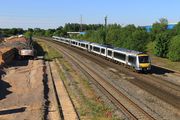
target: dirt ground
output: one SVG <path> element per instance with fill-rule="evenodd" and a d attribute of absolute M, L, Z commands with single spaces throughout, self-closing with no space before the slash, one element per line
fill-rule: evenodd
<path fill-rule="evenodd" d="M 43 119 L 44 115 L 43 113 L 44 105 L 43 107 L 44 101 L 44 96 L 43 75 L 43 67 L 44 65 L 42 60 L 26 60 L 22 61 L 15 61 L 10 67 L 5 69 L 6 70 L 1 70 L 0 89 L 0 120 L 38 120 Z"/>

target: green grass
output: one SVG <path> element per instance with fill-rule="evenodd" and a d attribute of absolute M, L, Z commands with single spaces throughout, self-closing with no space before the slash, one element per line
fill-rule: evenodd
<path fill-rule="evenodd" d="M 57 51 L 52 48 L 53 47 L 48 46 L 47 50 L 49 51 L 47 53 L 46 51 L 45 58 L 44 56 L 45 60 L 52 60 L 56 58 L 62 58 L 63 56 L 57 52 Z"/>
<path fill-rule="evenodd" d="M 46 44 L 46 43 L 41 41 L 37 41 L 37 45 L 38 43 L 40 47 L 41 46 L 44 52 L 44 59 L 48 61 L 50 61 L 56 58 L 63 58 L 63 56 L 58 52 L 56 51 L 58 50 L 56 50 L 50 46 Z"/>

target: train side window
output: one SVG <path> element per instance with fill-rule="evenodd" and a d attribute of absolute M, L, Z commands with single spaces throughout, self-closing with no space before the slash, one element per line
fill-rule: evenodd
<path fill-rule="evenodd" d="M 134 64 L 136 63 L 136 57 L 132 56 L 128 56 L 128 62 Z"/>
<path fill-rule="evenodd" d="M 88 49 L 88 45 L 86 45 L 87 50 Z"/>
<path fill-rule="evenodd" d="M 121 53 L 115 52 L 114 53 L 114 57 L 121 60 L 125 61 L 126 57 L 126 55 Z"/>
<path fill-rule="evenodd" d="M 98 47 L 93 47 L 93 50 L 97 52 L 100 52 L 100 48 Z"/>
<path fill-rule="evenodd" d="M 105 49 L 103 48 L 101 48 L 101 53 L 105 54 Z"/>
<path fill-rule="evenodd" d="M 82 43 L 81 46 L 84 47 L 85 47 L 85 44 Z"/>
<path fill-rule="evenodd" d="M 108 56 L 112 56 L 112 51 L 108 50 Z"/>

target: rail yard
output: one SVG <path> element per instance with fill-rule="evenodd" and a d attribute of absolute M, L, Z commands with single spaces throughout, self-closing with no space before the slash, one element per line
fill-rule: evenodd
<path fill-rule="evenodd" d="M 97 0 L 91 0 L 87 1 L 83 0 L 47 0 L 43 1 L 39 0 L 2 0 L 0 10 L 0 120 L 180 120 L 180 13 L 180 1 L 176 1 L 152 0 L 148 1 L 140 0 L 109 0 L 105 1 Z"/>
<path fill-rule="evenodd" d="M 23 36 L 15 36 L 7 39 L 5 39 L 0 48 L 1 54 L 1 72 L 0 89 L 1 93 L 0 98 L 0 119 L 5 120 L 19 120 L 24 119 L 37 120 L 41 119 L 58 120 L 97 119 L 105 119 L 109 120 L 114 119 L 151 120 L 165 120 L 163 119 L 178 120 L 180 117 L 180 75 L 178 72 L 158 67 L 152 64 L 152 71 L 143 73 L 136 72 L 129 67 L 123 65 L 116 61 L 112 60 L 71 45 L 53 40 L 53 38 L 34 38 L 30 41 Z M 162 69 L 163 73 L 159 74 Z"/>

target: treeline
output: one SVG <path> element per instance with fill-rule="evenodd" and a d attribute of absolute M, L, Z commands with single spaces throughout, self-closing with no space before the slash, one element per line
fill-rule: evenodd
<path fill-rule="evenodd" d="M 21 28 L 14 28 L 10 29 L 6 28 L 2 29 L 0 27 L 0 37 L 7 37 L 20 34 L 24 34 L 25 31 Z"/>
<path fill-rule="evenodd" d="M 61 26 L 56 29 L 48 29 L 46 30 L 38 28 L 32 29 L 28 29 L 25 34 L 27 36 L 32 35 L 37 36 L 41 36 L 50 37 L 54 35 L 57 36 L 68 37 L 70 36 L 66 33 L 69 32 L 80 32 L 82 29 L 82 31 L 97 30 L 100 28 L 104 27 L 103 26 L 102 24 L 88 24 L 90 25 L 84 24 L 81 25 L 77 23 L 68 23 L 63 27 Z"/>
<path fill-rule="evenodd" d="M 106 29 L 105 26 L 101 24 L 89 24 L 91 25 L 83 24 L 81 25 L 77 23 L 68 23 L 63 27 L 61 26 L 56 29 L 48 29 L 46 30 L 38 28 L 32 29 L 24 30 L 20 28 L 6 29 L 0 29 L 0 37 L 5 35 L 5 37 L 14 35 L 23 34 L 27 37 L 38 36 L 43 37 L 41 36 L 49 37 L 54 36 L 52 35 L 66 37 L 70 37 L 78 39 L 85 40 L 92 42 L 96 42 L 102 44 L 110 44 L 116 47 L 120 47 L 135 50 L 147 52 L 150 48 L 152 52 L 152 53 L 157 56 L 167 58 L 173 61 L 180 61 L 180 22 L 171 30 L 168 29 L 168 20 L 166 19 L 161 19 L 157 22 L 155 22 L 152 26 L 152 28 L 149 33 L 144 27 L 137 27 L 134 25 L 129 25 L 122 27 L 121 25 L 117 24 L 113 24 L 107 25 Z M 81 29 L 87 33 L 84 35 L 73 35 L 69 36 L 66 32 L 74 32 L 81 31 Z"/>
<path fill-rule="evenodd" d="M 148 35 L 148 33 L 147 33 L 145 28 L 141 27 L 136 27 L 133 25 L 129 25 L 125 27 L 121 27 L 120 25 L 116 24 L 111 24 L 113 25 L 108 25 L 106 29 L 102 27 L 95 31 L 94 30 L 86 31 L 88 32 L 84 35 L 79 36 L 75 37 L 78 39 L 82 39 L 87 40 L 92 42 L 96 42 L 102 44 L 110 44 L 116 47 L 121 47 L 130 49 L 134 50 L 145 51 L 146 49 L 145 45 L 147 44 L 148 40 L 147 41 Z"/>
<path fill-rule="evenodd" d="M 103 27 L 100 28 L 96 30 L 89 30 L 85 35 L 73 36 L 73 38 L 87 40 L 92 42 L 96 42 L 102 44 L 110 44 L 116 47 L 120 47 L 129 49 L 147 52 L 147 46 L 149 46 L 152 51 L 153 54 L 160 57 L 167 58 L 173 61 L 180 61 L 180 22 L 171 30 L 168 29 L 168 21 L 165 19 L 161 19 L 157 22 L 152 25 L 152 28 L 149 33 L 144 27 L 137 27 L 133 25 L 128 25 L 124 27 L 120 25 L 116 24 L 108 25 L 107 28 Z"/>
<path fill-rule="evenodd" d="M 97 30 L 102 27 L 104 26 L 101 24 L 86 24 L 72 23 L 67 23 L 66 25 L 65 23 L 64 29 L 65 31 L 70 32 L 78 32 L 92 30 Z"/>
<path fill-rule="evenodd" d="M 33 28 L 35 29 L 29 28 L 28 30 L 24 30 L 21 28 L 14 28 L 10 29 L 6 28 L 4 29 L 0 29 L 0 37 L 7 37 L 15 35 L 25 34 L 27 36 L 31 35 L 36 36 L 43 36 L 50 37 L 54 35 L 68 37 L 67 31 L 68 32 L 78 32 L 92 30 L 96 30 L 104 26 L 101 24 L 88 24 L 90 25 L 84 24 L 81 25 L 77 23 L 68 23 L 63 27 L 61 26 L 56 29 L 49 29 L 45 30 L 40 28 Z"/>

